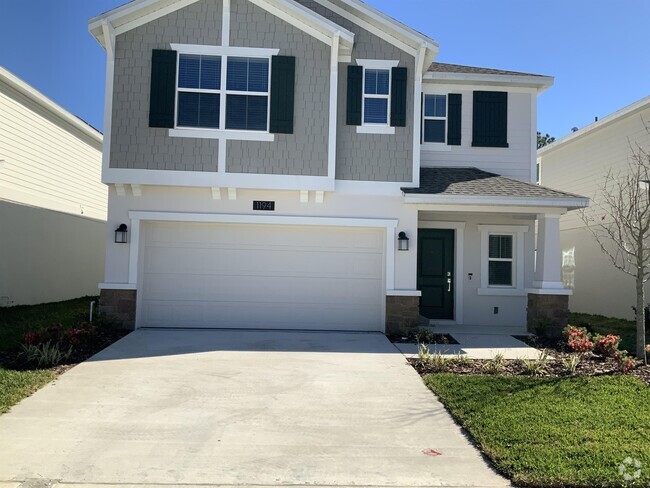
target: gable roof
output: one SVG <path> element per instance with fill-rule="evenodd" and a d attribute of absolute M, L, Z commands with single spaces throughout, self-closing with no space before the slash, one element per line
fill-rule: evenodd
<path fill-rule="evenodd" d="M 0 83 L 8 86 L 22 95 L 35 103 L 66 123 L 77 129 L 89 137 L 101 146 L 103 139 L 102 133 L 80 118 L 71 113 L 53 101 L 5 68 L 0 65 Z"/>
<path fill-rule="evenodd" d="M 454 64 L 434 62 L 430 66 L 428 70 L 430 72 L 459 73 L 480 74 L 506 75 L 517 76 L 527 76 L 546 77 L 543 75 L 513 71 L 496 69 L 490 68 L 476 67 Z"/>
<path fill-rule="evenodd" d="M 571 193 L 564 192 L 484 171 L 474 167 L 438 167 L 434 168 L 421 168 L 420 179 L 420 186 L 416 188 L 401 188 L 405 195 L 426 195 L 438 197 L 442 197 L 446 200 L 454 200 L 454 197 L 459 197 L 457 203 L 463 202 L 469 204 L 475 203 L 471 198 L 495 198 L 521 201 L 517 204 L 524 204 L 528 200 L 534 200 L 537 204 L 542 200 L 544 205 L 556 205 L 560 203 L 565 206 L 574 208 L 584 206 L 588 203 L 588 199 Z"/>
<path fill-rule="evenodd" d="M 93 18 L 89 21 L 88 28 L 91 33 L 103 47 L 107 48 L 103 25 L 109 25 L 116 35 L 123 33 L 200 1 L 201 0 L 133 0 L 130 2 Z M 351 47 L 354 40 L 354 34 L 346 29 L 292 0 L 248 0 L 276 15 L 279 10 L 286 13 L 284 20 L 300 28 L 332 38 L 336 35 L 340 36 L 342 45 Z"/>
<path fill-rule="evenodd" d="M 646 109 L 650 108 L 650 95 L 642 99 L 623 108 L 575 132 L 569 134 L 542 148 L 537 151 L 538 156 L 542 156 L 547 153 L 552 151 L 570 142 L 600 129 L 608 126 L 624 118 L 638 113 Z"/>

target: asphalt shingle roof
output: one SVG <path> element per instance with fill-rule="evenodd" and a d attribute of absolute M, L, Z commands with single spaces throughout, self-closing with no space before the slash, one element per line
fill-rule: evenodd
<path fill-rule="evenodd" d="M 432 72 L 457 73 L 476 74 L 489 74 L 496 75 L 519 76 L 538 76 L 543 77 L 544 75 L 496 69 L 479 67 L 475 67 L 453 64 L 433 62 L 427 71 Z"/>
<path fill-rule="evenodd" d="M 484 196 L 507 197 L 540 198 L 585 198 L 577 195 L 559 191 L 495 174 L 480 170 L 476 168 L 461 168 L 441 167 L 437 168 L 422 168 L 420 175 L 420 188 L 401 188 L 405 194 L 420 194 L 456 196 Z"/>

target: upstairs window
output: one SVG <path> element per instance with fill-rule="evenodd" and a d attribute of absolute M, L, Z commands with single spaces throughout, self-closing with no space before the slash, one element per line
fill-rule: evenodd
<path fill-rule="evenodd" d="M 228 57 L 227 70 L 227 86 L 226 95 L 227 99 L 226 116 L 226 129 L 241 130 L 266 131 L 268 126 L 269 80 L 269 59 L 260 58 Z"/>
<path fill-rule="evenodd" d="M 220 129 L 237 130 L 254 131 L 268 131 L 270 63 L 268 58 L 253 58 L 180 54 L 178 68 L 177 127 Z M 225 57 L 226 67 L 226 87 L 222 83 L 222 63 Z M 225 114 L 222 113 L 222 105 L 225 99 Z M 221 120 L 225 115 L 225 124 Z"/>
<path fill-rule="evenodd" d="M 221 56 L 209 56 L 182 54 L 179 58 L 177 116 L 177 125 L 181 127 L 210 128 L 219 129 L 220 109 L 221 69 Z"/>
<path fill-rule="evenodd" d="M 391 71 L 387 69 L 366 69 L 364 72 L 364 88 L 363 119 L 364 125 L 379 125 L 388 126 L 390 91 L 390 79 Z"/>
<path fill-rule="evenodd" d="M 445 144 L 447 131 L 447 95 L 432 95 L 426 94 L 424 98 L 423 142 L 428 143 L 438 143 Z"/>

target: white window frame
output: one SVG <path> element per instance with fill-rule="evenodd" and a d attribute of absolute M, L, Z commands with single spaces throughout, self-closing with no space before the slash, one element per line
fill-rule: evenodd
<path fill-rule="evenodd" d="M 526 295 L 524 284 L 524 234 L 529 230 L 528 226 L 506 225 L 479 225 L 478 229 L 481 235 L 481 288 L 478 289 L 478 295 L 522 296 Z M 513 265 L 512 274 L 512 285 L 489 285 L 489 261 L 512 261 Z M 513 240 L 512 247 L 513 251 L 513 255 L 512 259 L 499 258 L 489 258 L 489 237 L 492 235 L 507 235 L 512 236 Z"/>
<path fill-rule="evenodd" d="M 399 66 L 399 60 L 381 60 L 357 59 L 355 63 L 363 68 L 362 87 L 362 125 L 357 127 L 357 133 L 366 134 L 386 134 L 390 135 L 395 134 L 395 127 L 390 126 L 392 87 L 392 68 Z M 366 70 L 387 70 L 389 74 L 389 86 L 388 95 L 369 95 L 365 93 L 366 75 Z M 369 123 L 365 123 L 365 102 L 366 98 L 387 99 L 387 120 L 385 124 Z"/>
<path fill-rule="evenodd" d="M 269 141 L 275 141 L 275 135 L 270 132 L 271 75 L 272 69 L 272 56 L 279 54 L 279 49 L 252 48 L 179 44 L 171 44 L 171 48 L 177 52 L 177 62 L 174 115 L 174 129 L 169 129 L 169 135 L 173 137 L 185 137 L 232 140 Z M 178 126 L 178 92 L 214 93 L 220 95 L 220 104 L 219 129 L 207 128 Z M 192 55 L 219 56 L 221 60 L 221 81 L 219 90 L 195 89 L 180 88 L 178 85 L 180 64 L 180 55 Z M 267 96 L 267 122 L 265 131 L 226 129 L 227 95 Z M 269 64 L 268 75 L 268 92 L 236 91 L 227 89 L 227 65 L 229 57 L 237 57 L 267 59 Z"/>
<path fill-rule="evenodd" d="M 428 148 L 435 149 L 444 149 L 448 147 L 448 123 L 449 97 L 447 93 L 423 93 L 424 97 L 422 111 L 422 145 Z M 445 120 L 444 138 L 445 138 L 444 142 L 429 142 L 424 139 L 425 123 L 428 120 Z M 445 111 L 445 117 L 426 116 L 426 96 L 444 96 L 446 108 Z"/>

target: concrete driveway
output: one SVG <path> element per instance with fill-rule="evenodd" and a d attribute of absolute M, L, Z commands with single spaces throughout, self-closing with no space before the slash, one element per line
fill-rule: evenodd
<path fill-rule="evenodd" d="M 92 359 L 68 372 L 0 418 L 0 488 L 49 484 L 170 485 L 285 486 L 289 485 L 377 487 L 468 486 L 509 486 L 505 480 L 493 473 L 399 352 L 383 335 L 305 332 L 137 330 Z M 440 457 L 422 453 L 428 448 L 440 452 Z"/>

